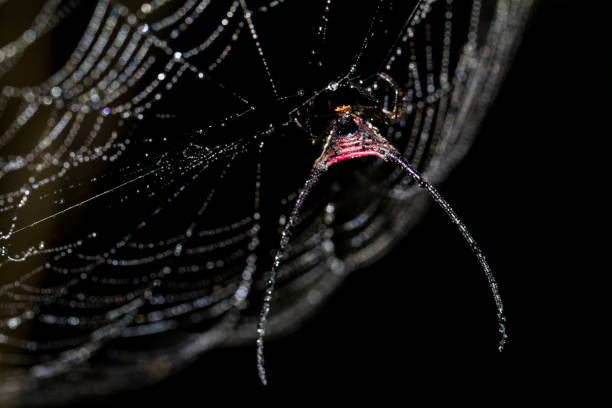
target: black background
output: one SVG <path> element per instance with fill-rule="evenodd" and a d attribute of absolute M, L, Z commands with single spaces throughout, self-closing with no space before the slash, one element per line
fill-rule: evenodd
<path fill-rule="evenodd" d="M 587 353 L 594 345 L 585 346 L 593 336 L 587 316 L 595 315 L 586 305 L 597 273 L 579 247 L 591 234 L 577 230 L 577 224 L 589 224 L 584 214 L 588 181 L 593 174 L 583 162 L 595 162 L 594 155 L 581 147 L 594 146 L 610 133 L 605 110 L 612 85 L 612 62 L 607 44 L 600 45 L 608 27 L 594 21 L 599 14 L 584 2 L 549 0 L 538 2 L 514 62 L 470 152 L 440 188 L 481 245 L 497 277 L 507 312 L 509 341 L 503 354 L 497 351 L 498 338 L 495 307 L 485 278 L 472 254 L 451 223 L 437 207 L 432 206 L 420 223 L 393 252 L 370 268 L 353 273 L 322 310 L 294 334 L 267 343 L 266 354 L 270 385 L 264 389 L 257 378 L 254 346 L 210 351 L 180 373 L 154 386 L 75 405 L 205 406 L 220 398 L 232 407 L 238 401 L 251 404 L 273 403 L 289 390 L 291 396 L 282 402 L 288 405 L 328 388 L 341 399 L 374 391 L 379 398 L 400 401 L 482 395 L 484 390 L 495 391 L 500 399 L 523 394 L 524 389 L 541 389 L 544 383 L 559 379 L 571 380 L 584 374 L 571 368 L 575 362 L 591 363 Z"/>

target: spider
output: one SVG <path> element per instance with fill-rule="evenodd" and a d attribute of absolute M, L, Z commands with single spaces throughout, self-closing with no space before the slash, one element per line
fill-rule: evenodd
<path fill-rule="evenodd" d="M 353 84 L 342 87 L 336 82 L 332 83 L 325 89 L 316 93 L 304 103 L 309 112 L 305 126 L 300 123 L 298 109 L 292 111 L 293 119 L 298 126 L 310 132 L 314 129 L 311 122 L 312 117 L 333 118 L 329 123 L 323 137 L 313 136 L 313 142 L 324 140 L 320 155 L 314 162 L 310 174 L 299 193 L 288 221 L 282 230 L 279 248 L 276 253 L 266 288 L 257 328 L 257 362 L 258 372 L 261 382 L 266 385 L 267 381 L 264 357 L 264 340 L 270 307 L 278 270 L 303 204 L 320 177 L 335 163 L 366 156 L 374 156 L 397 165 L 407 173 L 438 204 L 457 227 L 463 238 L 470 246 L 487 278 L 496 305 L 499 329 L 501 336 L 498 347 L 501 352 L 508 338 L 506 333 L 504 309 L 495 278 L 480 248 L 464 224 L 452 208 L 431 183 L 422 176 L 380 132 L 379 127 L 399 119 L 403 113 L 400 102 L 402 98 L 401 89 L 388 74 L 380 73 L 375 76 L 387 84 L 391 92 L 391 97 L 386 96 L 385 100 L 392 99 L 390 110 L 386 105 L 375 107 L 367 105 L 333 104 L 332 101 L 340 100 L 347 97 L 337 91 L 344 88 L 353 94 L 370 102 L 377 102 L 370 89 L 363 89 Z M 312 115 L 313 108 L 323 96 L 327 96 L 327 107 L 331 112 L 321 115 Z M 340 82 L 349 82 L 346 77 Z"/>

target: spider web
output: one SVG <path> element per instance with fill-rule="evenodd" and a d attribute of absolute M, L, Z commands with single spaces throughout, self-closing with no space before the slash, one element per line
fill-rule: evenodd
<path fill-rule="evenodd" d="M 92 2 L 49 0 L 41 6 L 16 6 L 10 1 L 0 1 L 1 19 L 23 14 L 28 23 L 4 39 L 0 52 L 0 271 L 0 391 L 3 399 L 24 398 L 28 401 L 59 401 L 158 381 L 209 349 L 222 345 L 254 344 L 259 307 L 280 234 L 310 168 L 321 151 L 321 133 L 332 118 L 334 106 L 364 104 L 362 94 L 384 111 L 394 110 L 394 90 L 378 74 L 389 75 L 399 86 L 401 115 L 380 129 L 405 158 L 433 183 L 441 182 L 470 146 L 475 131 L 502 78 L 531 5 L 529 0 L 470 1 L 380 1 L 360 6 L 348 1 L 204 1 Z M 290 332 L 318 308 L 350 272 L 376 261 L 408 232 L 421 215 L 428 200 L 410 178 L 390 165 L 374 160 L 355 160 L 331 170 L 321 181 L 299 219 L 279 272 L 267 334 L 273 336 Z"/>

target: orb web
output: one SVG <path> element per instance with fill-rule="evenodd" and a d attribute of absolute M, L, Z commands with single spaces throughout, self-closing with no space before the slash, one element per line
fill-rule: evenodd
<path fill-rule="evenodd" d="M 323 140 L 338 106 L 352 106 L 357 113 L 400 112 L 391 119 L 371 117 L 384 137 L 412 167 L 434 184 L 442 181 L 469 148 L 477 127 L 502 79 L 531 6 L 529 0 L 468 1 L 379 1 L 357 6 L 354 2 L 236 1 L 48 1 L 41 5 L 18 6 L 11 0 L 0 2 L 0 15 L 15 21 L 0 45 L 0 352 L 2 399 L 28 398 L 32 401 L 60 401 L 155 382 L 187 364 L 204 351 L 220 345 L 255 344 L 259 312 L 279 240 L 303 183 L 323 149 Z M 321 178 L 293 226 L 292 238 L 281 256 L 266 334 L 273 337 L 293 330 L 327 298 L 349 273 L 375 261 L 409 231 L 425 209 L 427 199 L 412 176 L 382 161 L 366 158 L 343 163 Z M 388 85 L 391 77 L 401 92 Z"/>

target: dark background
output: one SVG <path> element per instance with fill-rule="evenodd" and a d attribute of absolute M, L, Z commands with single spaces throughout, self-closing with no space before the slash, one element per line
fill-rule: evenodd
<path fill-rule="evenodd" d="M 601 221 L 591 221 L 599 194 L 588 193 L 593 175 L 598 141 L 609 135 L 609 96 L 612 86 L 612 58 L 609 53 L 609 23 L 597 21 L 606 14 L 587 3 L 567 0 L 544 0 L 537 2 L 520 47 L 497 98 L 486 117 L 472 149 L 439 189 L 466 223 L 484 251 L 496 275 L 507 312 L 509 341 L 503 354 L 497 351 L 498 338 L 495 307 L 485 277 L 468 247 L 440 209 L 433 206 L 394 251 L 370 268 L 353 273 L 317 315 L 292 335 L 265 343 L 270 386 L 262 388 L 257 377 L 254 346 L 210 351 L 181 372 L 152 387 L 125 392 L 95 401 L 77 402 L 75 406 L 143 405 L 209 405 L 219 397 L 232 407 L 238 401 L 251 404 L 272 403 L 289 390 L 291 397 L 282 402 L 288 405 L 329 388 L 342 398 L 374 391 L 379 398 L 409 401 L 415 399 L 482 395 L 483 390 L 495 391 L 501 400 L 558 381 L 571 381 L 589 373 L 573 368 L 579 362 L 583 366 L 598 362 L 599 354 L 592 358 L 588 351 L 598 351 L 591 323 L 597 316 L 590 302 L 602 267 L 592 264 L 594 249 L 583 250 Z"/>
<path fill-rule="evenodd" d="M 368 269 L 353 273 L 317 316 L 292 335 L 267 343 L 266 353 L 270 384 L 265 390 L 256 378 L 255 345 L 240 349 L 225 349 L 205 353 L 195 364 L 154 387 L 119 394 L 100 403 L 166 403 L 206 405 L 211 395 L 229 401 L 274 402 L 280 391 L 291 390 L 291 400 L 313 395 L 322 389 L 335 389 L 340 397 L 377 389 L 379 398 L 437 398 L 441 396 L 478 395 L 494 389 L 502 399 L 528 388 L 541 390 L 544 383 L 575 378 L 585 373 L 571 369 L 575 362 L 590 364 L 591 332 L 588 317 L 595 314 L 586 305 L 593 294 L 590 282 L 595 273 L 579 248 L 589 236 L 577 229 L 578 224 L 589 224 L 583 214 L 589 175 L 587 161 L 595 162 L 593 152 L 585 153 L 581 145 L 598 146 L 597 140 L 609 135 L 605 109 L 612 84 L 610 47 L 598 43 L 610 35 L 606 26 L 595 22 L 598 13 L 580 1 L 541 1 L 535 8 L 521 46 L 495 103 L 484 121 L 473 148 L 440 189 L 472 231 L 493 266 L 506 307 L 510 340 L 504 352 L 499 354 L 495 309 L 486 281 L 473 256 L 452 225 L 438 208 L 432 206 L 420 223 L 390 255 Z"/>

